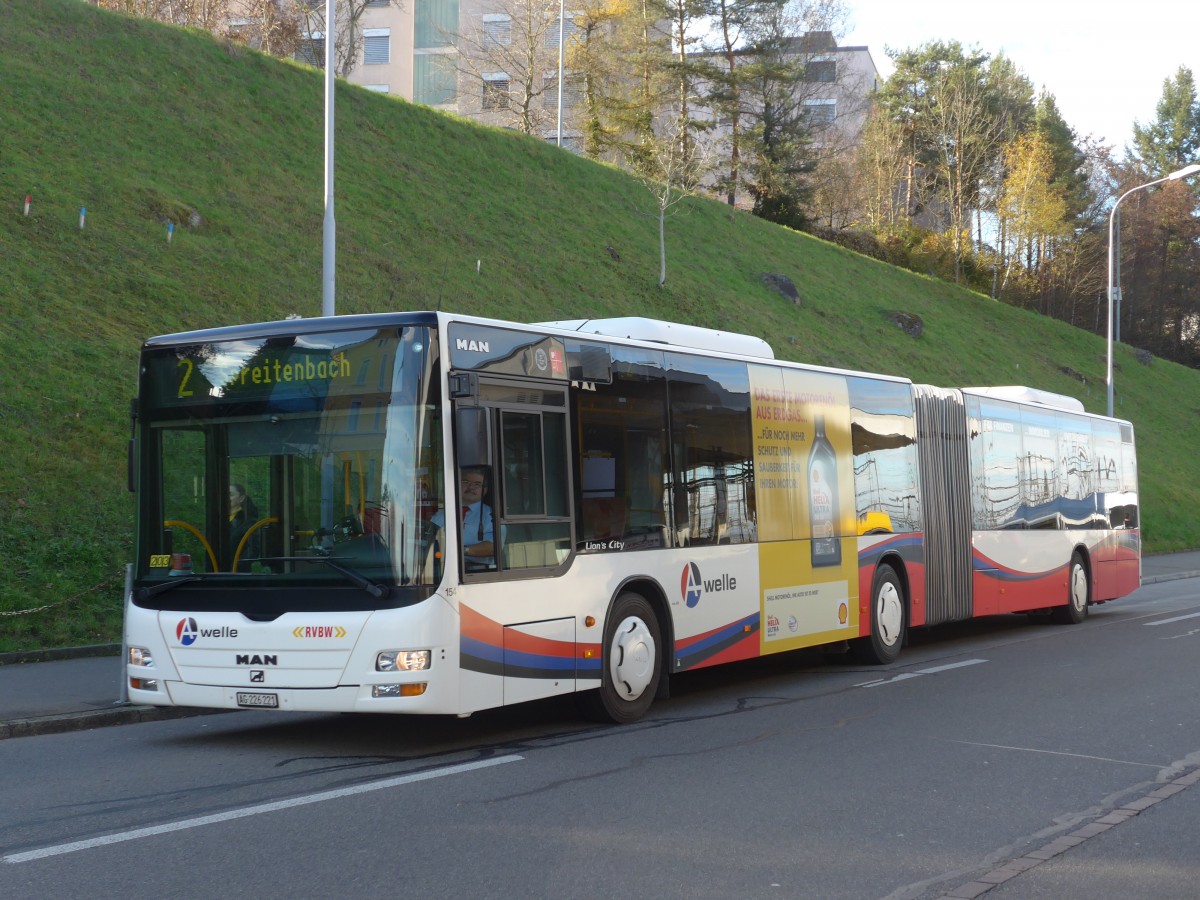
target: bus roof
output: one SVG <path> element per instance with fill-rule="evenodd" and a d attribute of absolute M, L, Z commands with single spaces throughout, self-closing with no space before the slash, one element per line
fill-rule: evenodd
<path fill-rule="evenodd" d="M 758 337 L 641 317 L 616 317 L 618 318 L 564 320 L 532 323 L 537 326 L 551 327 L 570 331 L 645 341 L 692 349 L 700 349 L 770 359 L 775 359 L 770 343 Z"/>
<path fill-rule="evenodd" d="M 415 326 L 442 327 L 451 322 L 471 322 L 492 327 L 521 330 L 552 329 L 561 333 L 591 334 L 616 340 L 658 345 L 662 349 L 697 350 L 701 352 L 774 361 L 783 366 L 911 384 L 910 378 L 807 363 L 776 360 L 769 342 L 759 337 L 640 317 L 623 317 L 526 323 L 469 315 L 426 310 L 343 315 L 328 317 L 292 317 L 282 320 L 223 326 L 155 336 L 143 341 L 144 349 L 183 345 L 396 326 Z"/>
<path fill-rule="evenodd" d="M 998 386 L 994 387 L 982 387 L 962 388 L 964 393 L 996 399 L 1047 407 L 1068 411 L 1081 413 L 1086 411 L 1083 403 L 1076 398 L 1026 386 Z"/>

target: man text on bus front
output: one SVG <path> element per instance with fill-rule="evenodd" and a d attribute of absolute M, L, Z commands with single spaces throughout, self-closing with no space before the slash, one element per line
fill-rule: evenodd
<path fill-rule="evenodd" d="M 495 567 L 494 552 L 494 526 L 492 508 L 483 501 L 487 493 L 486 476 L 483 469 L 463 469 L 460 476 L 461 516 L 463 540 L 463 551 L 468 568 L 491 568 Z M 429 520 L 438 527 L 445 527 L 444 511 L 437 511 Z"/>

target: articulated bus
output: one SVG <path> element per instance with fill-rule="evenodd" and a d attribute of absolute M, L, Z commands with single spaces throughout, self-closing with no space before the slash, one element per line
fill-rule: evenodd
<path fill-rule="evenodd" d="M 1093 605 L 1129 594 L 1140 585 L 1140 539 L 1134 435 L 1130 423 L 1088 414 L 1074 399 L 1023 388 L 940 389 L 898 378 L 777 361 L 762 339 L 639 318 L 522 324 L 428 312 L 299 319 L 155 337 L 143 345 L 131 454 L 131 485 L 137 492 L 137 539 L 125 612 L 129 698 L 135 703 L 228 708 L 467 715 L 478 710 L 574 692 L 592 716 L 619 723 L 637 720 L 676 673 L 800 648 L 831 645 L 875 665 L 896 661 L 910 628 L 1003 613 L 1026 613 L 1078 624 Z"/>

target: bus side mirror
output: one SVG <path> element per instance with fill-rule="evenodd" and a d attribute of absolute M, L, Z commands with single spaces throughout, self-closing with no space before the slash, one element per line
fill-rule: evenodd
<path fill-rule="evenodd" d="M 485 407 L 458 407 L 455 412 L 456 444 L 456 465 L 461 468 L 492 466 L 489 410 Z"/>

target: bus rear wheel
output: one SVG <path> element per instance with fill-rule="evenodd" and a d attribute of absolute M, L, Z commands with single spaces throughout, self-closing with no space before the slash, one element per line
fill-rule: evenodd
<path fill-rule="evenodd" d="M 878 665 L 890 664 L 898 658 L 904 641 L 906 621 L 904 592 L 899 576 L 890 565 L 883 564 L 876 569 L 871 590 L 869 635 L 854 640 L 852 647 L 853 655 L 861 662 Z"/>
<path fill-rule="evenodd" d="M 608 618 L 602 650 L 602 671 L 601 688 L 582 695 L 583 709 L 593 720 L 623 724 L 631 723 L 641 718 L 649 708 L 656 695 L 661 674 L 661 640 L 658 620 L 651 605 L 639 594 L 628 592 L 619 595 Z"/>
<path fill-rule="evenodd" d="M 1090 597 L 1090 581 L 1086 565 L 1080 553 L 1076 551 L 1073 555 L 1070 563 L 1068 575 L 1068 603 L 1064 606 L 1055 607 L 1052 611 L 1052 617 L 1055 622 L 1061 624 L 1081 624 L 1087 616 Z"/>

